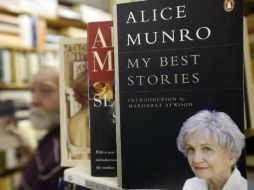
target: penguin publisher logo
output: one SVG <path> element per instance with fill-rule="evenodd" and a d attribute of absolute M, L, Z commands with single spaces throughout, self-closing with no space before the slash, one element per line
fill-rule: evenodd
<path fill-rule="evenodd" d="M 233 10 L 235 6 L 235 0 L 224 0 L 224 9 L 226 12 L 230 12 L 233 11 Z"/>

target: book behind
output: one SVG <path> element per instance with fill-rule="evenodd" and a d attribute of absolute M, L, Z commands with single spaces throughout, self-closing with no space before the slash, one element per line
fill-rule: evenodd
<path fill-rule="evenodd" d="M 61 164 L 64 166 L 90 165 L 90 131 L 88 125 L 88 102 L 87 95 L 88 97 L 87 64 L 87 44 L 86 38 L 62 38 L 60 41 L 60 59 L 61 63 L 60 68 L 60 100 L 61 108 L 60 112 L 61 126 Z"/>
<path fill-rule="evenodd" d="M 176 140 L 182 125 L 190 117 L 202 110 L 208 110 L 227 113 L 243 132 L 244 128 L 243 99 L 243 60 L 242 1 L 221 1 L 197 0 L 193 1 L 179 0 L 159 0 L 155 1 L 148 1 L 120 4 L 116 4 L 114 8 L 114 23 L 116 99 L 117 165 L 119 184 L 122 189 L 181 189 L 188 178 L 194 177 L 187 160 L 177 147 Z M 237 164 L 242 176 L 245 176 L 245 158 L 243 154 Z"/>
<path fill-rule="evenodd" d="M 88 23 L 87 29 L 88 37 L 88 62 L 89 96 L 89 123 L 91 134 L 91 171 L 93 176 L 116 176 L 116 138 L 114 106 L 114 55 L 112 38 L 113 22 L 111 21 L 104 22 L 96 22 Z"/>

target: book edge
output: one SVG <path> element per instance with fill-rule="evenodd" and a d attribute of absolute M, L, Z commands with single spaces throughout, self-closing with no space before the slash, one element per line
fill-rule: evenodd
<path fill-rule="evenodd" d="M 249 52 L 250 52 L 247 29 L 247 21 L 246 17 L 244 17 L 244 21 L 243 38 L 244 50 L 243 48 L 244 56 L 245 72 L 246 76 L 247 92 L 248 103 L 250 116 L 250 128 L 254 129 L 254 107 L 252 106 L 250 106 L 254 104 L 253 90 L 254 91 L 253 81 L 251 81 L 253 78 L 251 66 L 251 61 Z"/>
<path fill-rule="evenodd" d="M 114 55 L 115 75 L 115 102 L 116 122 L 116 130 L 117 158 L 117 166 L 118 186 L 122 188 L 122 164 L 121 159 L 122 161 L 121 154 L 121 136 L 120 113 L 120 105 L 119 86 L 119 76 L 118 57 L 118 44 L 117 25 L 117 4 L 114 4 L 113 7 L 113 26 L 114 46 Z"/>

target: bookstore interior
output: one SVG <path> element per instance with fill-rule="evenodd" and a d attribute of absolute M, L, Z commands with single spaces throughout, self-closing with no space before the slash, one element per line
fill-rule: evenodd
<path fill-rule="evenodd" d="M 231 190 L 254 190 L 254 0 L 198 0 L 194 1 L 178 0 L 0 0 L 0 190 L 91 190 L 143 189 L 210 190 L 216 189 Z"/>

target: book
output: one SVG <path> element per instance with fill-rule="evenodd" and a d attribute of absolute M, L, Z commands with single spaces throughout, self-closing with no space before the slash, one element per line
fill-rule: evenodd
<path fill-rule="evenodd" d="M 11 154 L 12 155 L 14 149 L 18 147 L 19 146 L 19 142 L 17 137 L 9 132 L 10 128 L 15 128 L 16 123 L 14 115 L 15 111 L 14 105 L 13 104 L 11 100 L 7 100 L 5 101 L 0 101 L 0 121 L 1 125 L 0 130 L 0 151 L 5 151 L 5 162 L 6 168 L 11 168 L 16 163 L 15 161 L 16 157 L 14 156 L 12 160 L 10 156 Z"/>
<path fill-rule="evenodd" d="M 68 182 L 75 184 L 95 190 L 120 190 L 122 189 L 118 187 L 117 182 L 117 177 L 97 177 L 91 176 L 91 170 L 90 166 L 86 167 L 79 167 L 69 168 L 64 171 L 64 179 L 67 183 Z"/>
<path fill-rule="evenodd" d="M 39 15 L 43 17 L 52 18 L 56 18 L 57 14 L 58 3 L 57 0 L 43 0 L 45 1 L 37 0 L 23 0 L 19 2 L 20 6 L 20 11 L 27 12 L 32 14 Z"/>
<path fill-rule="evenodd" d="M 11 52 L 12 56 L 11 69 L 12 73 L 11 74 L 13 79 L 12 82 L 17 83 L 23 83 L 28 82 L 27 63 L 26 57 L 24 53 L 17 51 L 13 51 Z"/>
<path fill-rule="evenodd" d="M 61 17 L 74 20 L 81 20 L 81 13 L 78 11 L 73 10 L 71 6 L 58 5 L 58 8 L 57 13 L 59 17 Z"/>
<path fill-rule="evenodd" d="M 19 36 L 14 35 L 10 34 L 0 33 L 0 38 L 1 42 L 5 45 L 5 43 L 7 47 L 8 46 L 12 45 L 16 47 L 22 47 L 23 43 L 21 37 Z"/>
<path fill-rule="evenodd" d="M 7 23 L 1 23 L 1 20 L 0 23 L 0 33 L 2 33 L 14 35 L 19 36 L 19 29 L 18 25 L 14 25 Z"/>
<path fill-rule="evenodd" d="M 19 24 L 18 17 L 16 16 L 14 16 L 6 14 L 0 13 L 0 23 L 4 23 L 9 24 L 14 26 L 18 26 Z"/>
<path fill-rule="evenodd" d="M 61 164 L 64 166 L 70 166 L 83 165 L 90 164 L 90 130 L 88 126 L 88 92 L 87 69 L 87 43 L 86 38 L 64 38 L 60 40 L 60 103 L 61 101 L 60 119 L 61 131 L 60 129 L 61 139 Z"/>
<path fill-rule="evenodd" d="M 47 28 L 47 24 L 45 19 L 39 18 L 38 17 L 37 26 L 36 35 L 37 33 L 36 39 L 37 37 L 36 41 L 37 39 L 36 43 L 38 48 L 44 48 L 46 42 L 45 41 L 45 37 Z"/>
<path fill-rule="evenodd" d="M 65 181 L 64 180 L 62 176 L 59 180 L 59 185 L 58 190 L 90 190 L 92 189 L 88 188 L 78 185 Z"/>
<path fill-rule="evenodd" d="M 2 70 L 2 78 L 1 82 L 6 83 L 11 83 L 12 81 L 12 79 L 11 75 L 12 77 L 11 60 L 11 52 L 8 50 L 1 50 L 1 61 L 0 59 Z"/>
<path fill-rule="evenodd" d="M 40 63 L 39 54 L 35 52 L 30 52 L 26 54 L 26 58 L 27 64 L 26 63 L 28 76 L 28 81 L 31 81 L 33 75 L 37 73 L 39 70 L 41 64 Z"/>
<path fill-rule="evenodd" d="M 19 24 L 20 32 L 21 42 L 23 46 L 29 48 L 33 47 L 33 30 L 32 25 L 33 25 L 32 21 L 32 17 L 28 15 L 22 14 L 24 15 L 19 15 L 18 20 L 19 18 Z"/>
<path fill-rule="evenodd" d="M 96 6 L 91 6 L 87 4 L 81 4 L 74 6 L 73 9 L 74 10 L 81 13 L 81 19 L 84 23 L 104 21 L 112 20 L 111 14 L 101 9 L 94 7 Z M 101 1 L 100 3 L 96 3 L 99 4 L 103 4 Z"/>
<path fill-rule="evenodd" d="M 177 1 L 157 0 L 159 1 L 148 1 L 120 4 L 116 4 L 114 8 L 115 74 L 116 86 L 115 93 L 116 104 L 117 156 L 118 183 L 120 187 L 126 189 L 181 189 L 187 178 L 194 177 L 185 157 L 177 149 L 176 140 L 183 122 L 200 110 L 214 110 L 227 113 L 235 121 L 243 133 L 244 127 L 243 98 L 243 62 L 242 1 L 223 1 L 211 1 L 207 0 L 187 1 L 183 0 Z M 243 176 L 245 176 L 245 159 L 243 154 L 238 164 Z"/>
<path fill-rule="evenodd" d="M 87 29 L 88 35 L 88 68 L 89 90 L 89 124 L 91 132 L 91 172 L 93 176 L 116 176 L 116 138 L 115 131 L 114 92 L 114 59 L 113 40 L 112 36 L 113 32 L 113 21 L 106 21 L 104 22 L 96 22 L 88 23 Z"/>
<path fill-rule="evenodd" d="M 87 37 L 87 30 L 75 27 L 65 27 L 63 28 L 58 32 L 61 34 L 61 35 L 73 38 L 78 37 Z"/>

